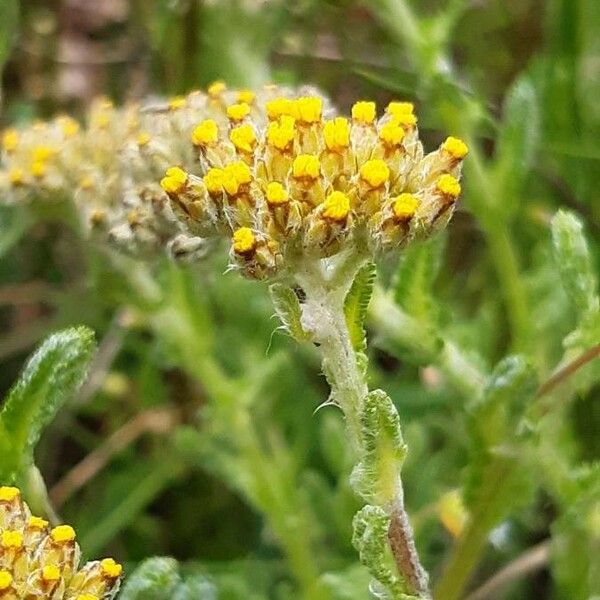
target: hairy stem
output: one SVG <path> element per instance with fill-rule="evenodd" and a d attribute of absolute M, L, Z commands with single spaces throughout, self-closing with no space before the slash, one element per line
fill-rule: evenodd
<path fill-rule="evenodd" d="M 299 271 L 298 280 L 306 295 L 303 311 L 303 326 L 313 334 L 315 342 L 319 344 L 323 363 L 323 370 L 331 387 L 333 401 L 339 405 L 345 416 L 351 444 L 358 458 L 362 458 L 364 451 L 362 422 L 361 418 L 365 400 L 369 392 L 365 375 L 353 347 L 344 311 L 344 301 L 356 274 L 367 260 L 357 251 L 352 264 L 352 256 L 345 256 L 333 273 L 327 276 L 319 264 L 309 264 Z M 389 548 L 400 576 L 406 583 L 411 592 L 422 598 L 429 598 L 428 579 L 418 557 L 412 531 L 404 505 L 402 484 L 399 473 L 399 465 L 394 464 L 391 479 L 388 473 L 377 473 L 383 493 L 373 490 L 390 519 L 388 534 Z"/>

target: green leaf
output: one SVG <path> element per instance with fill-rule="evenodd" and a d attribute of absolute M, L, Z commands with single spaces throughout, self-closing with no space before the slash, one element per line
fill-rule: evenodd
<path fill-rule="evenodd" d="M 137 568 L 127 581 L 119 597 L 120 600 L 216 600 L 217 596 L 215 587 L 201 575 L 192 575 L 183 582 L 179 572 L 179 564 L 175 559 L 166 557 L 154 557 L 146 560 Z"/>
<path fill-rule="evenodd" d="M 185 580 L 176 590 L 171 600 L 216 600 L 218 596 L 214 585 L 208 581 L 202 575 L 195 575 Z"/>
<path fill-rule="evenodd" d="M 479 451 L 492 449 L 495 445 L 514 435 L 520 418 L 524 413 L 536 388 L 536 378 L 532 366 L 521 356 L 509 356 L 498 363 L 488 381 L 482 398 L 474 403 L 470 408 L 471 416 L 477 442 L 480 446 Z"/>
<path fill-rule="evenodd" d="M 4 451 L 0 458 L 0 475 L 3 480 L 12 479 L 25 467 L 33 461 L 33 450 L 43 430 L 54 417 L 58 410 L 73 394 L 84 381 L 95 347 L 93 331 L 85 327 L 68 329 L 50 336 L 29 360 L 19 380 L 10 392 L 0 413 L 0 447 Z"/>
<path fill-rule="evenodd" d="M 579 312 L 582 316 L 599 310 L 598 285 L 596 274 L 592 261 L 587 242 L 584 236 L 582 222 L 573 214 L 562 210 L 557 212 L 552 221 L 552 232 L 555 260 L 560 273 L 564 289 Z"/>
<path fill-rule="evenodd" d="M 278 317 L 282 323 L 282 327 L 297 341 L 306 341 L 311 339 L 310 334 L 303 329 L 301 321 L 302 311 L 299 300 L 293 289 L 285 285 L 276 283 L 271 285 L 269 289 L 274 307 Z"/>
<path fill-rule="evenodd" d="M 172 600 L 174 594 L 181 581 L 176 560 L 171 558 L 153 557 L 144 561 L 128 579 L 119 597 L 120 600 Z"/>
<path fill-rule="evenodd" d="M 445 237 L 441 235 L 432 238 L 422 243 L 418 243 L 410 246 L 404 251 L 395 277 L 394 296 L 396 303 L 403 307 L 406 312 L 424 323 L 435 321 L 435 303 L 432 293 L 433 285 L 439 271 L 442 255 L 445 245 Z"/>
<path fill-rule="evenodd" d="M 406 446 L 402 437 L 399 415 L 395 406 L 387 394 L 381 390 L 374 390 L 367 395 L 362 409 L 361 420 L 363 443 L 363 456 L 355 468 L 352 477 L 353 487 L 365 500 L 379 504 L 384 505 L 393 500 L 397 493 L 400 469 L 406 454 Z"/>
<path fill-rule="evenodd" d="M 504 109 L 504 117 L 498 140 L 496 155 L 496 173 L 500 198 L 500 205 L 509 212 L 513 212 L 517 208 L 518 196 L 526 177 L 531 169 L 538 145 L 540 128 L 540 117 L 538 103 L 534 87 L 528 77 L 522 77 L 514 83 L 507 96 Z"/>
<path fill-rule="evenodd" d="M 364 322 L 366 317 L 367 309 L 371 299 L 374 284 L 376 276 L 376 268 L 374 263 L 368 263 L 359 270 L 345 299 L 344 310 L 345 316 L 353 347 L 356 352 L 365 352 L 366 348 L 366 333 L 364 329 Z"/>
<path fill-rule="evenodd" d="M 388 549 L 388 533 L 390 522 L 390 518 L 382 508 L 377 506 L 367 505 L 356 514 L 353 521 L 353 535 L 352 542 L 359 554 L 361 563 L 366 566 L 370 573 L 377 581 L 379 585 L 383 586 L 390 596 L 384 596 L 396 600 L 407 600 L 414 597 L 405 594 L 405 584 L 394 573 Z"/>
<path fill-rule="evenodd" d="M 467 480 L 465 495 L 469 504 L 473 503 L 475 498 L 480 496 L 483 482 L 491 478 L 491 485 L 495 485 L 492 469 L 494 464 L 517 463 L 520 451 L 518 435 L 523 416 L 537 387 L 537 383 L 533 367 L 521 356 L 510 356 L 499 362 L 490 377 L 482 398 L 469 406 L 470 418 L 470 443 L 471 461 L 466 474 Z M 512 467 L 516 488 L 522 483 L 516 473 L 516 468 Z"/>

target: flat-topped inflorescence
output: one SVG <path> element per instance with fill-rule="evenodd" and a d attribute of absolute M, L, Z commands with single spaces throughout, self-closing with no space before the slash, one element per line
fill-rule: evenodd
<path fill-rule="evenodd" d="M 228 120 L 203 119 L 191 132 L 190 142 L 197 150 L 197 163 L 191 171 L 175 164 L 166 171 L 161 183 L 188 231 L 203 237 L 221 234 L 230 237 L 232 265 L 239 267 L 248 276 L 256 278 L 273 277 L 304 255 L 320 258 L 330 257 L 352 244 L 363 244 L 373 255 L 402 247 L 412 239 L 425 237 L 446 223 L 451 216 L 461 190 L 459 181 L 461 164 L 469 149 L 461 140 L 450 136 L 435 152 L 425 155 L 419 138 L 413 104 L 405 102 L 391 102 L 378 120 L 374 102 L 356 102 L 349 118 L 324 113 L 323 101 L 318 95 L 292 98 L 281 96 L 268 101 L 262 106 L 235 103 L 227 108 Z"/>
<path fill-rule="evenodd" d="M 32 515 L 18 488 L 3 485 L 0 489 L 0 600 L 109 600 L 115 597 L 121 580 L 122 567 L 111 558 L 89 562 L 79 569 L 80 551 L 75 532 L 69 525 L 60 525 L 52 528 L 45 519 Z"/>
<path fill-rule="evenodd" d="M 167 248 L 174 257 L 195 258 L 220 238 L 230 240 L 231 266 L 241 269 L 246 276 L 262 279 L 279 275 L 304 255 L 324 259 L 358 243 L 374 255 L 401 247 L 444 226 L 453 213 L 460 190 L 460 165 L 468 150 L 463 141 L 450 136 L 436 151 L 424 155 L 412 103 L 392 101 L 378 119 L 375 102 L 359 101 L 353 105 L 350 117 L 337 116 L 325 98 L 308 89 L 296 91 L 268 85 L 256 92 L 249 90 L 229 90 L 219 81 L 203 91 L 165 101 L 115 108 L 108 100 L 98 100 L 91 108 L 84 128 L 66 116 L 22 130 L 7 129 L 2 137 L 4 170 L 0 174 L 0 186 L 13 202 L 34 194 L 37 198 L 74 196 L 79 212 L 92 231 L 109 235 L 114 242 L 138 252 Z"/>

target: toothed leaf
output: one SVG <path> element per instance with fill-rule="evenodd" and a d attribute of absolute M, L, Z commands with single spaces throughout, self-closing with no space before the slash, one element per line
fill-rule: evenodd
<path fill-rule="evenodd" d="M 346 297 L 344 308 L 346 320 L 354 350 L 363 353 L 366 351 L 366 334 L 364 326 L 367 310 L 373 292 L 373 288 L 376 276 L 376 266 L 372 263 L 368 263 L 359 270 L 349 291 Z"/>

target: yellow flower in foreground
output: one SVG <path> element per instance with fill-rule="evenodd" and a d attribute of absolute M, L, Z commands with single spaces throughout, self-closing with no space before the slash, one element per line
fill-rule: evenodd
<path fill-rule="evenodd" d="M 13 487 L 1 486 L 0 491 L 0 599 L 5 600 L 33 600 L 37 599 L 60 600 L 110 600 L 116 596 L 120 583 L 123 567 L 111 558 L 89 562 L 79 569 L 80 551 L 73 528 L 65 524 L 50 529 L 48 521 L 32 515 L 19 490 Z"/>

